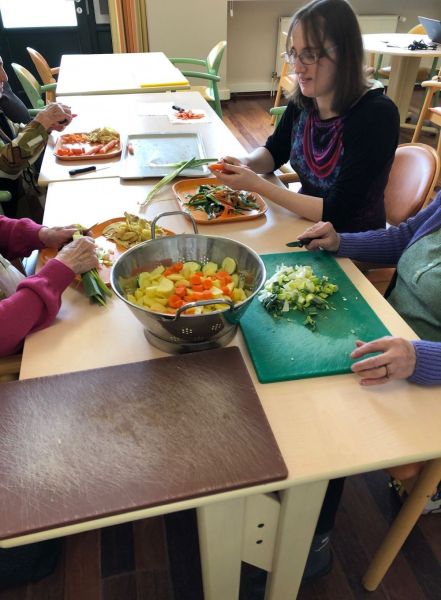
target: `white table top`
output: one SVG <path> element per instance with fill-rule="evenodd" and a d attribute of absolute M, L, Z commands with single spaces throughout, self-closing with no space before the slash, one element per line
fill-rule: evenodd
<path fill-rule="evenodd" d="M 188 80 L 183 76 L 179 69 L 174 66 L 162 52 L 142 53 L 100 54 L 63 55 L 61 60 L 56 92 L 57 96 L 132 93 L 142 92 L 146 93 L 189 88 Z"/>
<path fill-rule="evenodd" d="M 435 50 L 417 50 L 413 51 L 408 49 L 409 45 L 416 40 L 423 40 L 426 44 L 430 44 L 431 40 L 427 36 L 415 34 L 397 33 L 382 33 L 378 34 L 363 34 L 363 39 L 364 51 L 382 54 L 384 54 L 419 58 L 424 57 L 432 57 L 441 56 L 441 44 L 439 44 Z"/>
<path fill-rule="evenodd" d="M 293 484 L 326 479 L 441 455 L 441 405 L 439 401 L 439 389 L 418 387 L 404 381 L 368 388 L 361 387 L 356 376 L 349 374 L 261 385 L 257 380 L 240 332 L 232 343 L 240 347 L 289 470 L 289 479 L 264 489 L 280 489 Z M 165 355 L 146 342 L 141 325 L 122 302 L 114 298 L 105 309 L 92 304 L 78 291 L 70 287 L 63 295 L 63 302 L 58 318 L 52 326 L 28 337 L 24 348 L 21 377 L 26 378 L 150 359 Z M 51 225 L 78 222 L 90 223 L 121 215 L 124 210 L 137 211 L 137 201 L 144 197 L 147 187 L 120 184 L 118 179 L 56 183 L 49 186 L 44 223 Z M 294 239 L 309 223 L 269 202 L 270 209 L 263 218 L 240 223 L 200 226 L 200 232 L 233 238 L 250 246 L 261 253 L 286 251 L 285 243 Z M 414 339 L 412 331 L 350 261 L 342 259 L 341 266 L 393 334 Z M 149 219 L 159 212 L 177 208 L 168 191 L 164 190 L 146 212 Z M 189 231 L 189 225 L 177 217 L 170 217 L 162 224 L 175 232 Z"/>
<path fill-rule="evenodd" d="M 163 132 L 184 133 L 195 132 L 201 135 L 206 156 L 215 157 L 228 153 L 243 154 L 243 149 L 231 132 L 225 127 L 209 104 L 196 92 L 168 92 L 159 94 L 142 94 L 105 96 L 63 97 L 62 101 L 71 107 L 73 112 L 78 115 L 63 133 L 89 131 L 98 127 L 108 126 L 119 130 L 123 144 L 127 134 Z M 53 152 L 58 134 L 52 133 L 49 139 L 44 155 L 39 177 L 39 184 L 44 187 L 52 182 L 72 180 L 68 172 L 71 168 L 91 165 L 102 166 L 110 166 L 110 168 L 74 177 L 76 180 L 114 177 L 119 176 L 120 166 L 120 157 L 111 159 L 68 161 L 56 159 Z M 167 115 L 173 104 L 188 108 L 205 110 L 210 122 L 171 123 Z"/>

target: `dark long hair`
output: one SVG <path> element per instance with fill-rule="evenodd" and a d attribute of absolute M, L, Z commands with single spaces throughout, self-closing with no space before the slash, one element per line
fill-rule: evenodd
<path fill-rule="evenodd" d="M 287 37 L 287 52 L 291 51 L 291 38 L 294 27 L 299 23 L 302 27 L 305 40 L 309 46 L 316 48 L 326 56 L 325 42 L 335 47 L 337 66 L 334 85 L 336 89 L 331 109 L 341 116 L 368 88 L 363 68 L 363 46 L 360 28 L 355 14 L 349 3 L 345 0 L 313 0 L 294 13 Z M 300 107 L 304 108 L 314 105 L 314 99 L 304 96 L 297 84 L 290 98 Z"/>

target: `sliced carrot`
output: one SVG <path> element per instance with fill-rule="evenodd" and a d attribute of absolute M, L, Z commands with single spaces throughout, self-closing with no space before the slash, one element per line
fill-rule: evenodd
<path fill-rule="evenodd" d="M 212 278 L 206 278 L 203 282 L 203 286 L 205 290 L 208 290 L 212 288 L 213 287 L 213 283 L 211 279 Z"/>
<path fill-rule="evenodd" d="M 97 144 L 99 145 L 94 145 L 89 148 L 84 154 L 87 155 L 92 155 L 98 153 L 99 151 L 103 146 L 103 144 Z"/>
<path fill-rule="evenodd" d="M 183 297 L 186 295 L 186 291 L 187 291 L 185 286 L 176 286 L 175 288 L 175 292 L 177 296 Z"/>
<path fill-rule="evenodd" d="M 202 293 L 202 299 L 206 300 L 210 299 L 210 300 L 214 298 L 212 293 L 208 290 L 204 290 Z"/>
<path fill-rule="evenodd" d="M 193 285 L 200 285 L 202 282 L 201 276 L 200 275 L 195 273 L 196 274 L 191 275 L 190 279 L 190 283 Z"/>
<path fill-rule="evenodd" d="M 103 146 L 102 147 L 99 151 L 100 154 L 104 154 L 108 152 L 114 148 L 119 142 L 119 140 L 115 139 L 112 140 Z"/>
<path fill-rule="evenodd" d="M 195 292 L 203 292 L 204 290 L 204 289 L 203 285 L 192 285 L 192 291 Z"/>
<path fill-rule="evenodd" d="M 179 308 L 181 305 L 182 307 L 184 303 L 182 300 L 178 295 L 174 294 L 175 295 L 171 295 L 168 299 L 168 305 L 173 308 Z"/>

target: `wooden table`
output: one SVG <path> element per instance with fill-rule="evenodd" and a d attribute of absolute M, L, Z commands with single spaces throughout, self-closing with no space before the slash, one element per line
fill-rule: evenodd
<path fill-rule="evenodd" d="M 128 134 L 162 132 L 168 133 L 172 132 L 199 133 L 207 156 L 216 157 L 226 153 L 243 154 L 243 149 L 232 133 L 228 130 L 207 102 L 196 92 L 169 92 L 160 94 L 144 94 L 82 97 L 74 96 L 63 98 L 63 102 L 69 105 L 77 116 L 65 131 L 66 133 L 88 131 L 100 127 L 108 126 L 119 130 L 123 144 Z M 106 169 L 75 176 L 75 180 L 116 177 L 120 174 L 120 158 L 94 160 L 65 161 L 57 160 L 53 153 L 57 134 L 51 134 L 44 155 L 39 176 L 39 185 L 45 187 L 52 182 L 73 180 L 68 172 L 71 168 L 92 165 L 111 167 Z M 205 110 L 211 122 L 180 124 L 172 124 L 167 115 L 167 108 L 174 104 L 188 108 Z"/>
<path fill-rule="evenodd" d="M 406 126 L 406 120 L 413 90 L 417 77 L 418 70 L 421 58 L 426 57 L 430 58 L 441 57 L 441 44 L 434 50 L 422 50 L 412 51 L 407 48 L 413 41 L 423 39 L 427 44 L 431 43 L 429 37 L 413 34 L 384 33 L 386 34 L 363 34 L 364 51 L 371 54 L 386 54 L 391 56 L 391 68 L 389 82 L 387 88 L 387 94 L 395 103 L 399 109 L 401 126 Z"/>
<path fill-rule="evenodd" d="M 161 92 L 169 90 L 186 89 L 190 87 L 188 81 L 182 74 L 168 59 L 163 52 L 151 52 L 149 53 L 134 53 L 63 55 L 61 60 L 56 92 L 57 97 L 76 95 L 121 94 Z"/>
<path fill-rule="evenodd" d="M 362 388 L 353 374 L 267 384 L 259 384 L 240 333 L 233 342 L 241 351 L 289 471 L 288 479 L 276 483 L 188 500 L 152 509 L 145 509 L 47 532 L 43 537 L 54 537 L 103 526 L 189 508 L 197 508 L 205 596 L 207 600 L 232 600 L 237 597 L 241 558 L 271 572 L 268 582 L 268 600 L 295 598 L 328 479 L 441 456 L 441 409 L 438 392 L 399 381 L 376 387 Z M 140 324 L 121 301 L 113 298 L 107 309 L 93 306 L 75 289 L 69 288 L 65 293 L 58 318 L 52 326 L 29 336 L 25 343 L 21 374 L 21 379 L 127 363 L 165 355 L 147 343 Z M 136 210 L 136 200 L 145 193 L 141 186 L 122 186 L 117 179 L 54 183 L 49 187 L 44 222 L 50 225 L 110 218 L 127 210 Z M 260 253 L 285 252 L 285 242 L 295 239 L 308 223 L 270 202 L 270 209 L 263 218 L 241 223 L 200 226 L 200 232 L 233 238 L 250 246 Z M 350 261 L 339 260 L 343 269 L 393 334 L 413 338 L 413 332 Z M 164 190 L 147 210 L 148 217 L 177 206 Z M 178 232 L 189 231 L 189 226 L 178 217 L 168 217 L 164 225 Z M 264 543 L 257 546 L 255 532 L 263 512 L 265 524 Z M 41 534 L 19 539 L 21 543 L 42 538 Z M 271 491 L 279 491 L 278 500 L 266 493 Z M 254 514 L 254 526 L 249 527 L 249 513 Z"/>

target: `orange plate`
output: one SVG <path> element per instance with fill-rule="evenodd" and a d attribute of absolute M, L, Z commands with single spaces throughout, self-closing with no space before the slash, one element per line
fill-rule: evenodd
<path fill-rule="evenodd" d="M 253 192 L 253 194 L 260 209 L 248 211 L 242 215 L 236 215 L 220 216 L 215 219 L 209 220 L 207 214 L 203 211 L 194 209 L 184 205 L 188 201 L 187 194 L 192 195 L 196 193 L 200 185 L 208 184 L 211 185 L 223 185 L 217 178 L 213 177 L 207 178 L 189 179 L 180 181 L 173 185 L 173 190 L 176 196 L 180 208 L 185 211 L 190 212 L 197 223 L 206 224 L 212 224 L 241 221 L 258 218 L 266 212 L 267 206 L 261 196 Z"/>
<path fill-rule="evenodd" d="M 121 154 L 121 142 L 119 139 L 117 146 L 103 154 L 83 155 L 85 154 L 70 156 L 59 156 L 57 152 L 61 146 L 84 148 L 86 152 L 96 144 L 91 144 L 87 142 L 74 144 L 70 143 L 65 144 L 63 140 L 66 136 L 61 134 L 58 138 L 54 148 L 53 154 L 58 160 L 65 161 L 95 160 L 112 158 Z M 80 135 L 84 132 L 77 133 L 75 134 L 65 134 L 68 135 Z"/>
<path fill-rule="evenodd" d="M 123 246 L 121 246 L 103 236 L 103 231 L 107 226 L 116 222 L 121 222 L 125 221 L 125 217 L 116 217 L 95 225 L 90 230 L 90 235 L 96 242 L 97 246 L 106 250 L 113 251 L 112 257 L 113 263 L 128 249 Z M 46 248 L 40 251 L 37 266 L 37 273 L 44 265 L 48 260 L 55 257 L 58 252 L 56 249 Z M 99 270 L 99 275 L 106 285 L 110 286 L 110 273 L 112 266 L 108 266 L 100 265 Z M 166 235 L 169 236 L 175 235 L 175 233 L 169 230 L 164 229 Z M 75 278 L 80 281 L 82 277 L 78 276 Z"/>

